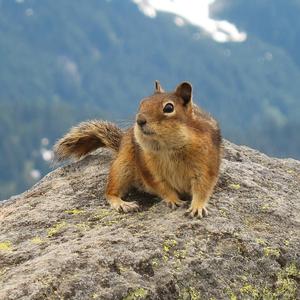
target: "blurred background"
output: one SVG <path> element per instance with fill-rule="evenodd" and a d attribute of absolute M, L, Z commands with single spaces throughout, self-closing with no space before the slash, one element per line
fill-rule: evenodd
<path fill-rule="evenodd" d="M 51 149 L 54 142 L 73 125 L 82 120 L 100 118 L 116 121 L 125 126 L 132 122 L 140 99 L 152 93 L 155 79 L 160 80 L 165 89 L 172 90 L 180 81 L 187 80 L 194 84 L 194 101 L 213 114 L 220 121 L 224 137 L 236 143 L 249 145 L 273 156 L 300 158 L 300 0 L 159 0 L 56 0 L 0 0 L 0 199 L 5 199 L 26 189 L 51 170 L 49 166 L 53 155 Z"/>

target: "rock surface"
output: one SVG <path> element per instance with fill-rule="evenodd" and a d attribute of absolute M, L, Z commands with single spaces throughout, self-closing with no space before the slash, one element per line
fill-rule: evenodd
<path fill-rule="evenodd" d="M 142 212 L 125 215 L 110 210 L 103 196 L 106 178 L 111 157 L 109 152 L 102 150 L 78 162 L 59 168 L 48 175 L 29 191 L 0 204 L 0 299 L 176 299 L 300 299 L 300 255 L 300 162 L 290 159 L 275 159 L 248 148 L 225 142 L 225 155 L 218 185 L 209 205 L 209 216 L 200 220 L 184 217 L 182 208 L 173 211 L 158 200 L 143 194 L 131 193 L 128 198 L 141 202 Z"/>

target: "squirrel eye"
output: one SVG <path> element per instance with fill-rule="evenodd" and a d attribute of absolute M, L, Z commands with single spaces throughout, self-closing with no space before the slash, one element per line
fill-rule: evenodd
<path fill-rule="evenodd" d="M 172 113 L 174 110 L 174 105 L 172 103 L 168 103 L 164 106 L 163 111 L 165 113 Z"/>

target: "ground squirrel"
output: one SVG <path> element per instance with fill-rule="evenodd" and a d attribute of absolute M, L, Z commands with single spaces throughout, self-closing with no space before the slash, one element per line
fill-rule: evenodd
<path fill-rule="evenodd" d="M 187 211 L 187 215 L 201 217 L 207 214 L 206 205 L 212 193 L 218 178 L 222 148 L 221 133 L 217 122 L 192 102 L 192 87 L 190 83 L 184 82 L 178 85 L 175 91 L 168 93 L 163 90 L 160 83 L 156 80 L 154 94 L 142 100 L 136 117 L 136 121 L 133 127 L 124 132 L 113 123 L 97 120 L 84 122 L 75 127 L 55 144 L 54 150 L 58 160 L 73 158 L 79 158 L 91 152 L 100 147 L 106 147 L 111 149 L 117 154 L 111 165 L 106 190 L 106 197 L 112 208 L 125 212 L 138 210 L 138 204 L 134 202 L 127 202 L 121 199 L 131 187 L 159 196 L 172 208 L 180 206 L 185 202 L 180 199 L 181 194 L 189 194 L 192 199 L 190 207 Z"/>

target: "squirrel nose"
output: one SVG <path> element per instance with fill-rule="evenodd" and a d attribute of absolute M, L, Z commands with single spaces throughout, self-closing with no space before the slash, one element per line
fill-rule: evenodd
<path fill-rule="evenodd" d="M 144 118 L 146 117 L 140 114 L 137 116 L 137 122 L 136 120 L 137 124 L 141 127 L 144 126 L 147 122 L 146 118 Z"/>

